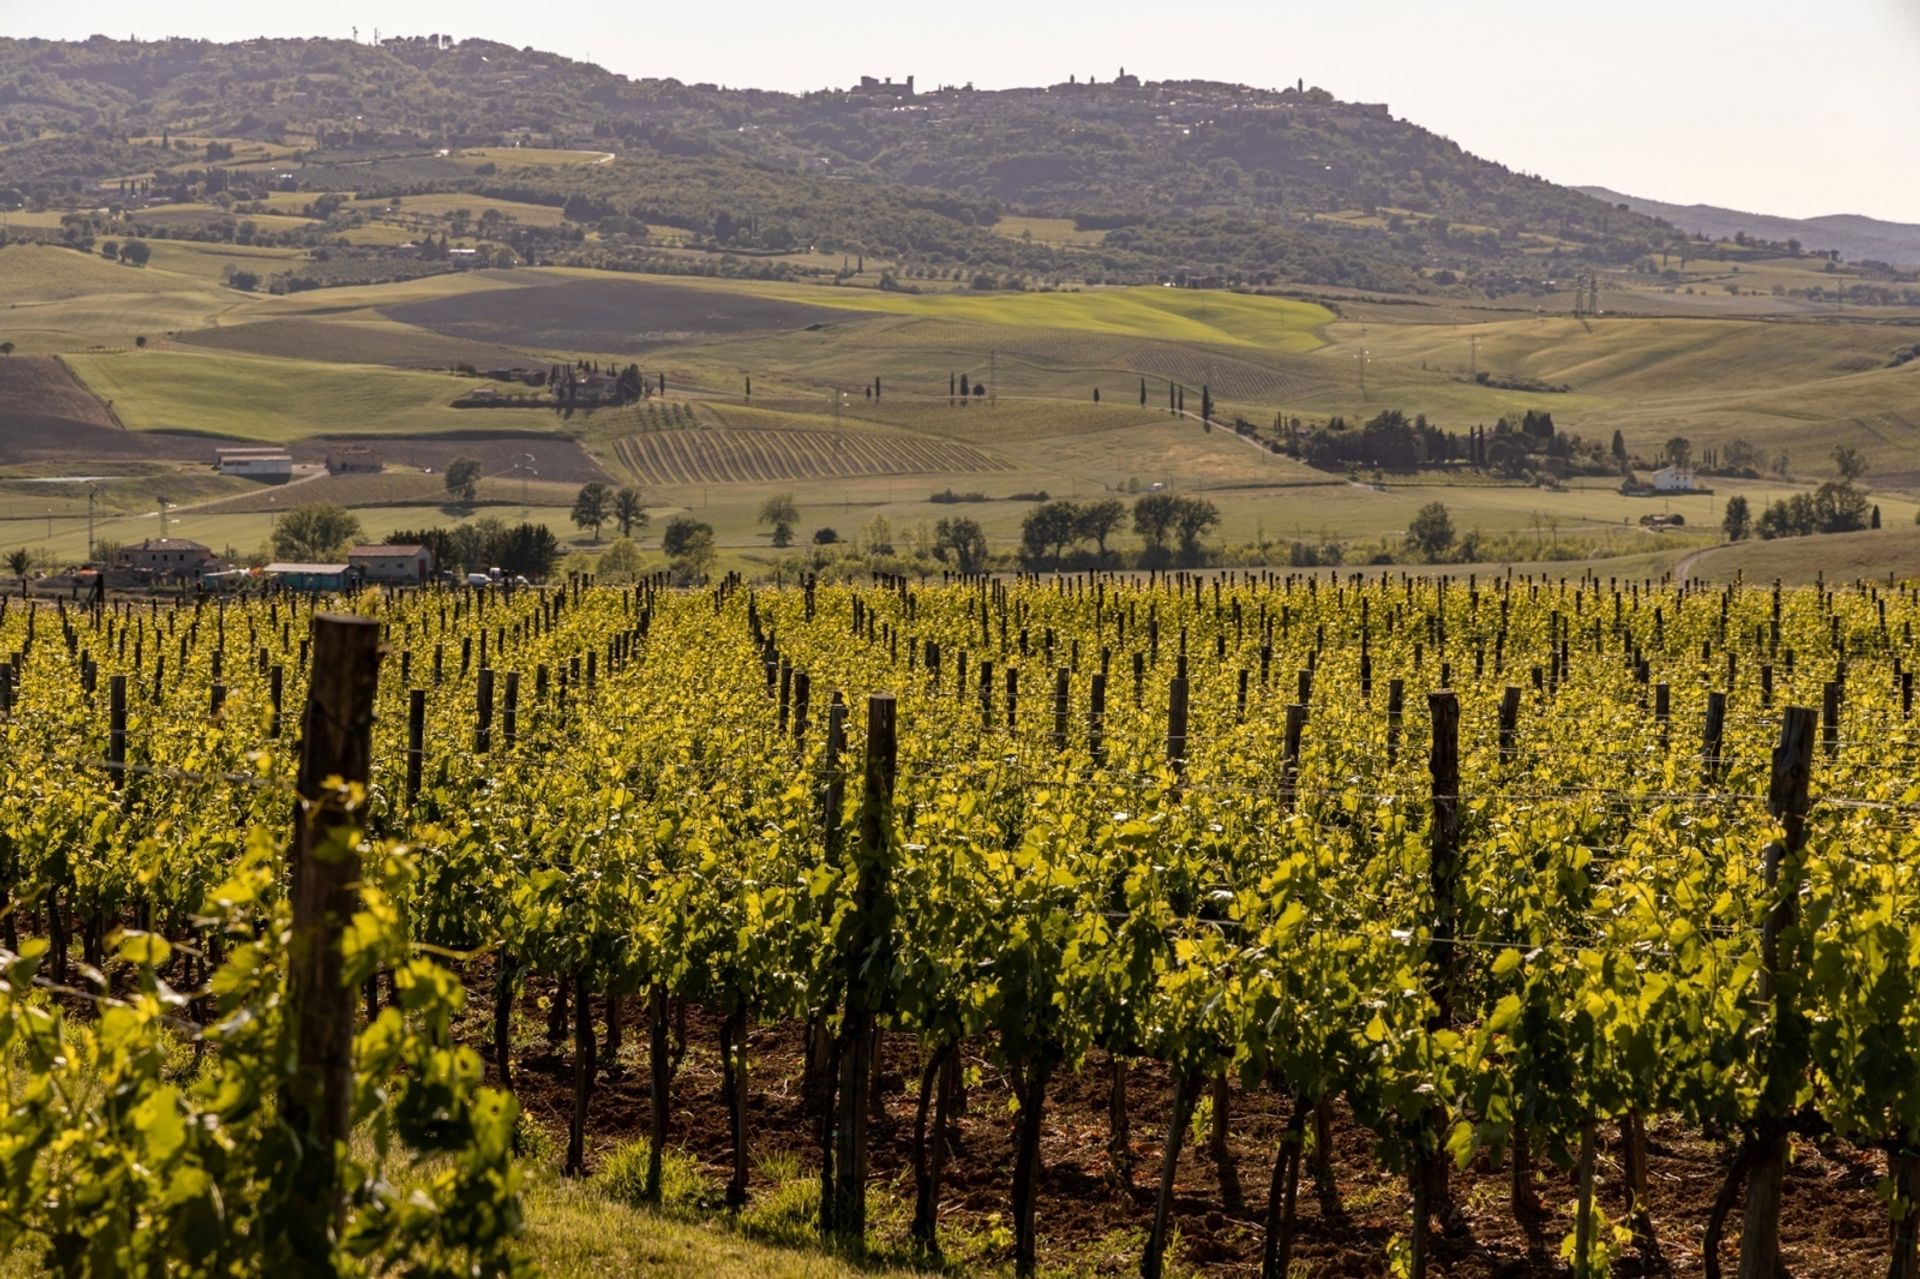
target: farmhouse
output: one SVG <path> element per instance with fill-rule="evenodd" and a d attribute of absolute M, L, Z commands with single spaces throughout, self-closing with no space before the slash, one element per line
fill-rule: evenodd
<path fill-rule="evenodd" d="M 291 479 L 293 461 L 291 453 L 284 449 L 263 448 L 224 448 L 216 451 L 216 469 L 222 474 L 278 481 Z"/>
<path fill-rule="evenodd" d="M 361 573 L 365 581 L 372 584 L 425 585 L 433 572 L 433 557 L 429 548 L 423 545 L 362 545 L 350 548 L 348 555 L 349 565 Z"/>
<path fill-rule="evenodd" d="M 328 447 L 324 464 L 329 474 L 377 473 L 382 470 L 381 457 L 366 445 L 343 445 L 335 444 Z"/>
<path fill-rule="evenodd" d="M 208 547 L 190 540 L 173 538 L 147 539 L 121 548 L 114 559 L 115 567 L 151 575 L 194 576 L 218 564 L 218 559 Z"/>
<path fill-rule="evenodd" d="M 1652 475 L 1653 486 L 1656 491 L 1669 492 L 1689 492 L 1695 490 L 1695 477 L 1691 469 L 1678 466 L 1667 466 L 1654 471 Z"/>

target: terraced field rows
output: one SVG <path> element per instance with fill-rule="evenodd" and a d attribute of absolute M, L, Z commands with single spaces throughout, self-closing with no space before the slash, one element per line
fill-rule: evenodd
<path fill-rule="evenodd" d="M 619 438 L 612 446 L 619 462 L 644 484 L 739 483 L 891 474 L 988 472 L 1011 469 L 1010 464 L 971 446 L 951 442 L 869 434 L 782 430 L 739 430 L 722 428 L 648 432 Z"/>

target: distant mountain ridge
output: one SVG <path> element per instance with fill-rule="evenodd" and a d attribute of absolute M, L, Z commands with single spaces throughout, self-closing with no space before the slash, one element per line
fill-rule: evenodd
<path fill-rule="evenodd" d="M 1749 237 L 1778 242 L 1798 240 L 1807 252 L 1838 251 L 1848 262 L 1877 261 L 1908 269 L 1920 268 L 1920 224 L 1892 222 L 1854 214 L 1836 214 L 1807 219 L 1796 219 L 1748 212 L 1704 204 L 1680 205 L 1628 195 L 1598 185 L 1573 188 L 1614 205 L 1624 204 L 1632 212 L 1658 218 L 1683 231 L 1721 239 L 1744 233 Z"/>
<path fill-rule="evenodd" d="M 173 201 L 216 200 L 230 183 L 253 195 L 259 179 L 215 152 L 237 139 L 275 147 L 289 170 L 269 179 L 279 191 L 341 192 L 366 200 L 454 191 L 564 208 L 577 242 L 591 222 L 592 243 L 533 245 L 533 228 L 517 227 L 516 247 L 544 259 L 561 252 L 636 265 L 650 248 L 626 223 L 671 228 L 761 270 L 793 270 L 769 256 L 807 245 L 830 254 L 874 256 L 949 279 L 1317 285 L 1395 292 L 1549 296 L 1566 278 L 1652 262 L 1678 235 L 1672 228 L 1480 156 L 1373 103 L 1343 102 L 1303 81 L 1275 90 L 1203 80 L 1146 81 L 1129 74 L 996 91 L 863 77 L 854 87 L 791 94 L 622 76 L 550 53 L 485 40 L 429 35 L 363 43 L 329 39 L 51 41 L 0 37 L 0 202 L 82 213 L 123 194 L 118 179 L 156 174 Z M 560 166 L 460 163 L 457 151 L 488 148 L 611 152 L 607 164 Z M 996 230 L 1008 217 L 1071 220 L 1080 242 Z M 298 236 L 254 226 L 249 235 Z"/>

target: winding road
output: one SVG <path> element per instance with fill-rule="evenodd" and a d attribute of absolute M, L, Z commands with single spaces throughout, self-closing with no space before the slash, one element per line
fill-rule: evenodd
<path fill-rule="evenodd" d="M 1727 548 L 1723 546 L 1713 546 L 1694 551 L 1684 557 L 1677 563 L 1672 571 L 1672 576 L 1675 583 L 1685 583 L 1696 564 L 1704 557 Z"/>

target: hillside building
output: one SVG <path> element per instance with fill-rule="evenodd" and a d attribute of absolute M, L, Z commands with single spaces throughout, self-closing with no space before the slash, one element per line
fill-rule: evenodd
<path fill-rule="evenodd" d="M 175 538 L 155 538 L 121 547 L 115 555 L 114 567 L 147 576 L 194 577 L 220 564 L 218 558 L 210 548 L 191 540 Z"/>
<path fill-rule="evenodd" d="M 324 464 L 329 474 L 379 473 L 383 468 L 381 457 L 366 445 L 335 445 L 328 446 Z"/>
<path fill-rule="evenodd" d="M 375 585 L 421 586 L 429 582 L 433 569 L 433 557 L 430 549 L 423 545 L 362 545 L 349 548 L 348 564 L 361 574 L 365 582 Z"/>
<path fill-rule="evenodd" d="M 311 593 L 337 592 L 351 589 L 359 584 L 361 574 L 348 563 L 329 564 L 286 562 L 276 562 L 267 565 L 263 571 L 264 576 L 274 585 L 287 591 Z"/>
<path fill-rule="evenodd" d="M 1697 487 L 1694 472 L 1689 468 L 1674 466 L 1668 466 L 1655 470 L 1652 474 L 1652 483 L 1655 490 L 1661 492 L 1692 492 Z"/>
<path fill-rule="evenodd" d="M 216 451 L 216 468 L 221 474 L 283 482 L 291 478 L 293 466 L 292 454 L 285 449 L 265 448 L 223 448 Z"/>

